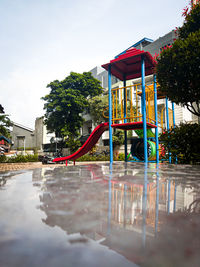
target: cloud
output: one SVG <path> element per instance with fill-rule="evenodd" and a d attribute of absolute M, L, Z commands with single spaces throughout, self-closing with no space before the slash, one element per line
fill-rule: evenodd
<path fill-rule="evenodd" d="M 143 37 L 156 38 L 163 29 L 163 35 L 173 28 L 173 24 L 177 27 L 177 11 L 181 6 L 181 2 L 185 6 L 184 0 L 175 1 L 169 0 L 164 9 L 160 6 L 160 1 L 156 0 L 139 2 L 135 0 L 73 0 L 75 1 L 67 0 L 36 0 L 32 1 L 22 0 L 15 1 L 3 0 L 0 9 L 1 14 L 0 37 L 1 60 L 0 75 L 0 86 L 2 94 L 1 99 L 1 103 L 5 109 L 5 112 L 11 114 L 11 119 L 23 125 L 30 127 L 34 127 L 34 121 L 37 116 L 43 115 L 43 101 L 39 99 L 48 93 L 47 84 L 56 79 L 62 80 L 72 71 L 80 72 L 87 71 L 96 66 L 107 62 L 119 53 Z M 170 9 L 175 13 L 171 12 L 169 17 Z"/>

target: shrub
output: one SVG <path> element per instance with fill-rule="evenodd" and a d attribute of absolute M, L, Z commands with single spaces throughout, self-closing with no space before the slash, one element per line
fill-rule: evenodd
<path fill-rule="evenodd" d="M 118 156 L 117 160 L 120 161 L 124 161 L 125 159 L 125 154 L 123 153 L 119 153 Z M 115 159 L 114 158 L 114 160 L 115 160 Z"/>
<path fill-rule="evenodd" d="M 38 160 L 38 155 L 19 155 L 11 157 L 9 157 L 9 158 L 4 155 L 2 156 L 0 156 L 0 162 L 9 163 L 13 163 L 28 162 L 37 162 Z"/>
<path fill-rule="evenodd" d="M 35 147 L 26 147 L 25 150 L 27 151 L 31 150 L 35 150 Z M 24 147 L 17 147 L 17 150 L 20 151 L 24 151 Z"/>
<path fill-rule="evenodd" d="M 93 155 L 88 154 L 84 155 L 81 157 L 76 160 L 78 161 L 109 161 L 109 155 L 99 155 L 97 156 Z"/>
<path fill-rule="evenodd" d="M 0 163 L 7 161 L 6 160 L 6 156 L 4 155 L 0 155 Z"/>
<path fill-rule="evenodd" d="M 110 156 L 108 155 L 90 155 L 89 153 L 85 155 L 84 155 L 78 159 L 76 160 L 81 162 L 88 161 L 108 161 L 110 160 Z M 114 157 L 114 160 L 117 161 L 124 161 L 125 158 L 124 153 L 119 153 L 117 158 Z"/>
<path fill-rule="evenodd" d="M 169 153 L 170 151 L 172 158 L 172 162 L 175 162 L 177 157 L 178 163 L 187 164 L 196 164 L 200 162 L 200 125 L 198 124 L 193 124 L 183 123 L 178 126 L 177 126 L 169 131 L 164 133 L 160 136 L 160 140 L 162 141 L 165 146 L 166 152 Z"/>

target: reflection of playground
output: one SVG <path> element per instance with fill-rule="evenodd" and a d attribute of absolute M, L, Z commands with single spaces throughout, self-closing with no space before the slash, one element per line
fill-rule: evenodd
<path fill-rule="evenodd" d="M 199 213 L 196 186 L 189 183 L 182 183 L 179 178 L 179 182 L 175 179 L 165 178 L 164 173 L 158 170 L 152 169 L 144 170 L 143 166 L 132 169 L 123 169 L 121 165 L 116 165 L 111 174 L 107 165 L 89 165 L 85 166 L 77 166 L 73 168 L 63 169 L 64 168 L 55 169 L 55 173 L 49 175 L 48 171 L 40 170 L 44 172 L 41 185 L 43 190 L 40 196 L 41 204 L 39 208 L 45 212 L 46 218 L 42 221 L 52 227 L 57 226 L 62 228 L 67 234 L 80 233 L 100 243 L 109 247 L 137 263 L 142 263 L 144 261 L 144 246 L 147 252 L 150 244 L 152 249 L 155 240 L 159 238 L 160 233 L 166 237 L 168 232 L 172 235 L 178 230 L 175 228 L 173 229 L 166 226 L 173 216 L 194 210 Z"/>

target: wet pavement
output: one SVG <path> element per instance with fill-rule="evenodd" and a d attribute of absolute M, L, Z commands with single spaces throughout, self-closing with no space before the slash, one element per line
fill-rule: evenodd
<path fill-rule="evenodd" d="M 149 164 L 147 168 L 143 163 L 113 163 L 112 169 L 108 163 L 36 169 L 32 170 L 0 173 L 0 267 L 18 266 L 22 267 L 43 266 L 53 267 L 68 266 L 140 266 L 183 267 L 187 266 L 194 267 L 200 267 L 200 166 L 162 165 Z"/>

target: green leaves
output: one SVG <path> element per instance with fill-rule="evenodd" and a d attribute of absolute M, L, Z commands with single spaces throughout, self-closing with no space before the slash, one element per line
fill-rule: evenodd
<path fill-rule="evenodd" d="M 197 31 L 200 30 L 200 5 L 198 4 L 193 7 L 188 15 L 187 15 L 184 23 L 183 26 L 178 29 L 179 31 L 179 37 L 182 39 L 186 39 L 189 35 L 189 34 Z"/>
<path fill-rule="evenodd" d="M 120 130 L 116 130 L 115 132 L 114 130 L 113 137 L 113 144 L 114 148 L 115 146 L 119 146 L 123 144 L 124 142 L 124 131 Z"/>
<path fill-rule="evenodd" d="M 200 125 L 198 124 L 191 124 L 183 123 L 178 126 L 177 126 L 169 131 L 164 133 L 160 136 L 160 140 L 164 143 L 166 150 L 170 150 L 172 157 L 174 163 L 177 156 L 178 163 L 186 164 L 189 163 L 197 164 L 195 163 L 200 163 Z"/>
<path fill-rule="evenodd" d="M 0 115 L 0 135 L 2 135 L 8 138 L 10 138 L 10 133 L 9 128 L 12 124 L 8 116 L 9 115 L 1 114 Z"/>
<path fill-rule="evenodd" d="M 168 48 L 162 51 L 158 59 L 157 58 L 158 63 L 156 67 L 157 77 L 158 82 L 160 85 L 160 91 L 165 94 L 169 99 L 177 104 L 181 104 L 186 107 L 195 115 L 200 116 L 199 103 L 200 105 L 200 7 L 198 4 L 191 13 L 187 16 L 186 21 L 182 28 L 179 29 L 180 33 L 180 38 L 176 40 L 171 48 Z"/>
<path fill-rule="evenodd" d="M 64 137 L 68 137 L 69 146 L 73 147 L 72 143 L 74 142 L 74 146 L 76 146 L 74 139 L 79 135 L 79 131 L 83 123 L 83 119 L 81 114 L 89 104 L 88 99 L 102 92 L 102 88 L 99 81 L 92 76 L 90 72 L 85 72 L 82 74 L 72 72 L 62 81 L 55 80 L 46 86 L 50 89 L 50 93 L 42 98 L 45 102 L 44 106 L 45 112 L 45 122 L 50 133 L 51 132 L 55 132 L 57 136 L 64 138 Z"/>
<path fill-rule="evenodd" d="M 105 121 L 105 118 L 103 117 L 103 113 L 108 105 L 108 96 L 106 93 L 105 95 L 101 95 L 97 96 L 94 97 L 89 100 L 89 113 L 91 114 L 92 118 L 95 123 L 100 124 L 100 123 Z M 106 115 L 108 115 L 107 113 Z"/>

